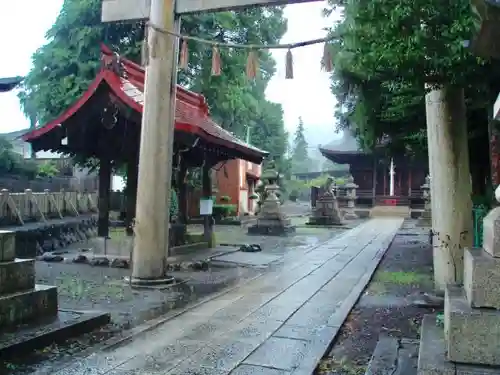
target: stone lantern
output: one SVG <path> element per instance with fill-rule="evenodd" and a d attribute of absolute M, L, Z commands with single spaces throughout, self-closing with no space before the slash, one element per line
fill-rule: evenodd
<path fill-rule="evenodd" d="M 421 187 L 423 199 L 425 200 L 425 205 L 424 209 L 430 211 L 431 207 L 430 205 L 431 203 L 431 194 L 430 187 L 431 179 L 429 175 L 427 175 L 425 179 L 425 183 Z"/>
<path fill-rule="evenodd" d="M 431 206 L 431 188 L 430 190 L 431 178 L 429 174 L 425 179 L 425 183 L 421 187 L 422 192 L 422 196 L 424 200 L 424 209 L 418 223 L 422 226 L 427 226 L 431 224 L 432 213 Z"/>
<path fill-rule="evenodd" d="M 264 189 L 263 200 L 258 215 L 256 224 L 248 228 L 248 234 L 282 235 L 293 232 L 295 232 L 295 227 L 292 226 L 290 221 L 281 210 L 281 203 L 279 197 L 279 187 L 278 182 L 281 175 L 272 167 L 264 171 L 261 177 L 263 181 L 267 182 Z"/>
<path fill-rule="evenodd" d="M 345 214 L 344 218 L 350 220 L 359 218 L 358 217 L 355 212 L 355 205 L 357 197 L 356 190 L 359 186 L 354 183 L 354 178 L 351 176 L 349 176 L 345 185 L 347 202 L 347 207 L 345 210 Z"/>

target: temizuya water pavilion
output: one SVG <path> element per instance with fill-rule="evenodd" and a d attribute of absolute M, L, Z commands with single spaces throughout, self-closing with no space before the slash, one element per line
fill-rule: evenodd
<path fill-rule="evenodd" d="M 76 102 L 57 118 L 41 127 L 27 133 L 23 136 L 23 140 L 31 143 L 34 151 L 49 150 L 99 160 L 99 212 L 98 235 L 104 237 L 108 235 L 110 179 L 113 165 L 127 165 L 127 179 L 126 193 L 127 205 L 126 221 L 129 225 L 135 216 L 139 150 L 145 72 L 142 67 L 125 58 L 113 53 L 108 47 L 102 45 L 102 68 L 86 90 Z M 177 85 L 177 91 L 173 164 L 174 182 L 178 187 L 179 199 L 179 221 L 185 223 L 187 216 L 187 196 L 185 180 L 188 168 L 202 167 L 203 196 L 211 197 L 211 168 L 219 163 L 232 159 L 243 159 L 260 165 L 268 153 L 243 142 L 219 126 L 209 117 L 208 106 L 203 96 Z M 211 220 L 207 218 L 205 228 L 206 239 L 211 237 Z M 172 238 L 170 244 L 179 243 L 178 239 Z M 158 168 L 167 168 L 159 164 Z"/>

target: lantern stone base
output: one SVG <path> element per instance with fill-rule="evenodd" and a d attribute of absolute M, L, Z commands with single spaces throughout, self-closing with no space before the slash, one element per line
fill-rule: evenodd
<path fill-rule="evenodd" d="M 427 227 L 432 225 L 432 214 L 431 210 L 427 209 L 425 209 L 422 213 L 420 217 L 418 218 L 417 225 L 421 227 Z"/>
<path fill-rule="evenodd" d="M 278 235 L 276 236 L 286 235 L 291 233 L 295 233 L 296 228 L 291 223 L 290 219 L 285 217 L 281 214 L 276 214 L 272 215 L 266 215 L 258 218 L 257 223 L 253 225 L 248 228 L 248 234 L 265 235 Z"/>
<path fill-rule="evenodd" d="M 321 216 L 319 217 L 313 217 L 309 218 L 309 220 L 306 224 L 306 225 L 317 226 L 341 226 L 344 224 L 338 218 L 329 216 Z"/>

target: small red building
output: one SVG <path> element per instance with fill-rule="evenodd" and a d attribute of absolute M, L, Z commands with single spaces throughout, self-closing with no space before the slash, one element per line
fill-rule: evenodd
<path fill-rule="evenodd" d="M 256 200 L 251 198 L 255 191 L 256 186 L 261 176 L 261 165 L 240 159 L 235 159 L 222 163 L 215 167 L 216 173 L 217 203 L 226 203 L 236 205 L 236 215 L 254 214 L 257 207 Z M 222 201 L 222 197 L 230 197 L 229 202 Z"/>

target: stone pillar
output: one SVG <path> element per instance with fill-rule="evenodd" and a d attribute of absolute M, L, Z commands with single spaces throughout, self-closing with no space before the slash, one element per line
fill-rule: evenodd
<path fill-rule="evenodd" d="M 346 191 L 347 205 L 345 212 L 344 218 L 348 220 L 353 220 L 358 218 L 358 217 L 355 211 L 356 205 L 356 198 L 357 200 L 356 190 L 359 186 L 354 183 L 354 178 L 350 175 L 345 186 Z"/>
<path fill-rule="evenodd" d="M 426 96 L 427 135 L 429 152 L 429 167 L 431 176 L 432 212 L 434 271 L 435 286 L 438 291 L 443 291 L 447 283 L 461 282 L 463 277 L 463 256 L 464 248 L 472 245 L 473 226 L 472 215 L 471 187 L 465 102 L 463 89 L 457 87 L 450 86 L 431 90 Z"/>

